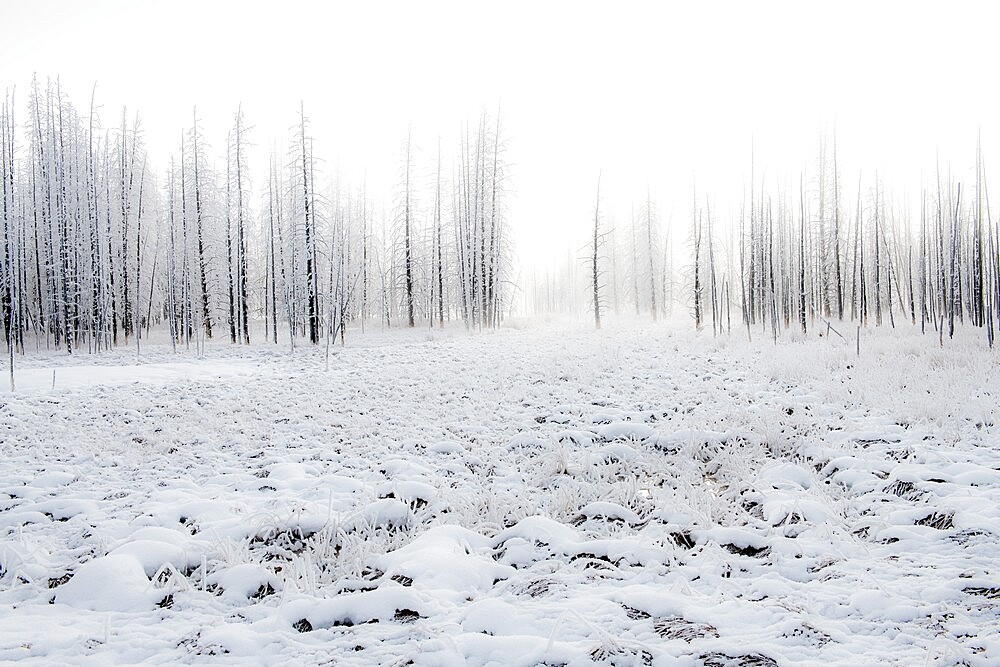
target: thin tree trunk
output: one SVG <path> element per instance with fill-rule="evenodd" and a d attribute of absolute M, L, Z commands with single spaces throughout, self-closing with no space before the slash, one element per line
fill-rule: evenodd
<path fill-rule="evenodd" d="M 598 261 L 600 231 L 599 230 L 600 186 L 601 176 L 599 172 L 597 184 L 597 191 L 594 214 L 592 241 L 591 269 L 592 273 L 593 303 L 595 323 L 595 329 L 601 329 L 601 322 Z"/>

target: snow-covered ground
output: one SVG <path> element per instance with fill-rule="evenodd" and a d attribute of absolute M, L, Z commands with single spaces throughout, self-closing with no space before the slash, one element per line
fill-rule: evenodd
<path fill-rule="evenodd" d="M 589 329 L 537 323 L 486 333 L 403 331 L 355 335 L 326 362 L 323 349 L 209 345 L 201 356 L 160 346 L 88 356 L 33 354 L 17 361 L 17 392 L 0 388 L 0 659 L 79 665 L 126 663 L 514 665 L 560 664 L 857 665 L 987 665 L 1000 663 L 1000 439 L 998 357 L 969 331 L 944 346 L 908 330 L 864 332 L 860 358 L 852 340 L 814 337 L 774 345 L 764 336 L 719 338 L 670 326 Z"/>

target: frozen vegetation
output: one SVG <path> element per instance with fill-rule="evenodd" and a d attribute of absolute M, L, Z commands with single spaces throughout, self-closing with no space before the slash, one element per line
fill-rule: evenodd
<path fill-rule="evenodd" d="M 147 342 L 140 355 L 125 347 L 82 358 L 35 352 L 17 360 L 17 392 L 0 389 L 0 659 L 74 665 L 151 662 L 470 665 L 607 664 L 776 665 L 819 664 L 990 665 L 1000 657 L 1000 448 L 996 357 L 978 332 L 961 328 L 945 346 L 913 329 L 863 331 L 859 356 L 853 340 L 792 334 L 776 346 L 769 335 L 716 337 L 666 325 L 602 328 L 512 322 L 504 331 L 398 330 L 352 337 L 326 361 L 322 346 L 296 349 L 210 343 L 201 355 Z"/>

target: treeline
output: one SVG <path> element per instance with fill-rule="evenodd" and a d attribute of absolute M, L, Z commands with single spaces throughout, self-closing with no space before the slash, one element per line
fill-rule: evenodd
<path fill-rule="evenodd" d="M 104 125 L 93 100 L 82 112 L 64 94 L 57 79 L 41 84 L 36 77 L 23 101 L 8 89 L 0 112 L 3 246 L 0 268 L 0 315 L 8 348 L 22 352 L 30 345 L 92 351 L 139 342 L 155 328 L 165 329 L 175 346 L 224 336 L 235 343 L 250 343 L 253 322 L 264 322 L 264 338 L 275 343 L 343 338 L 349 322 L 443 326 L 446 320 L 460 319 L 469 327 L 492 327 L 500 324 L 510 300 L 511 236 L 507 219 L 508 167 L 500 118 L 484 111 L 476 123 L 462 127 L 452 155 L 443 157 L 439 141 L 434 160 L 419 164 L 409 132 L 400 153 L 399 182 L 388 203 L 375 198 L 364 183 L 345 183 L 336 175 L 322 175 L 304 106 L 299 105 L 296 129 L 283 149 L 273 149 L 266 165 L 248 163 L 251 130 L 241 109 L 237 109 L 226 137 L 212 137 L 223 150 L 215 152 L 201 128 L 196 110 L 178 136 L 177 150 L 167 164 L 153 165 L 148 158 L 139 115 L 122 110 L 120 122 Z"/>
<path fill-rule="evenodd" d="M 835 331 L 840 322 L 893 327 L 902 320 L 950 338 L 959 324 L 981 327 L 991 347 L 1000 324 L 1000 222 L 991 215 L 983 157 L 977 144 L 974 182 L 964 183 L 937 164 L 931 182 L 922 186 L 916 198 L 891 194 L 878 174 L 846 186 L 837 161 L 836 141 L 822 137 L 813 169 L 785 185 L 756 179 L 752 166 L 750 180 L 737 210 L 720 216 L 708 195 L 693 191 L 683 216 L 675 216 L 673 224 L 664 224 L 652 195 L 631 208 L 624 224 L 602 209 L 600 194 L 588 227 L 585 262 L 573 251 L 557 270 L 535 275 L 529 307 L 537 311 L 573 311 L 584 297 L 600 327 L 602 312 L 645 314 L 653 319 L 670 314 L 675 303 L 688 309 L 697 328 L 711 327 L 715 334 L 741 327 L 752 337 L 754 331 L 776 336 L 785 329 Z"/>
<path fill-rule="evenodd" d="M 806 333 L 812 325 L 826 329 L 832 320 L 895 326 L 898 319 L 952 336 L 957 322 L 983 328 L 991 347 L 994 341 L 1000 305 L 1000 257 L 996 224 L 990 218 L 982 155 L 977 145 L 975 179 L 971 189 L 936 166 L 931 187 L 921 187 L 917 220 L 904 199 L 893 199 L 877 176 L 866 185 L 859 177 L 852 202 L 844 193 L 834 144 L 822 141 L 810 190 L 802 173 L 797 190 L 760 191 L 740 219 L 739 272 L 722 274 L 726 287 L 737 278 L 741 319 L 749 332 L 755 324 L 777 336 L 778 329 L 794 327 Z M 717 270 L 713 257 L 712 212 L 696 206 L 692 229 L 696 252 L 707 243 L 707 260 L 692 266 L 696 282 L 691 295 L 698 327 L 710 317 L 713 330 L 722 329 Z"/>

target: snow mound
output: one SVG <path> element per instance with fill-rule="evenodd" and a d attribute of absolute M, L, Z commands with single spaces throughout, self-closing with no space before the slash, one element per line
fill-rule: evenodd
<path fill-rule="evenodd" d="M 300 630 L 360 625 L 366 623 L 400 620 L 408 621 L 418 616 L 426 616 L 433 607 L 413 590 L 400 586 L 382 586 L 370 591 L 342 594 L 330 599 L 317 600 L 299 599 L 285 605 L 280 611 L 288 623 L 296 625 Z M 302 620 L 308 621 L 308 625 L 303 625 Z"/>
<path fill-rule="evenodd" d="M 209 577 L 208 581 L 219 588 L 224 599 L 235 601 L 241 601 L 253 597 L 261 597 L 279 588 L 279 583 L 272 571 L 261 565 L 254 563 L 243 563 L 225 569 Z"/>
<path fill-rule="evenodd" d="M 535 542 L 557 546 L 578 542 L 580 538 L 577 530 L 565 524 L 544 516 L 530 516 L 523 519 L 513 526 L 502 531 L 494 538 L 494 543 L 498 546 L 514 538 L 519 538 L 528 542 Z"/>
<path fill-rule="evenodd" d="M 605 463 L 613 463 L 638 464 L 642 459 L 642 455 L 636 449 L 621 441 L 617 441 L 608 444 L 596 450 L 595 454 L 599 460 Z"/>
<path fill-rule="evenodd" d="M 369 503 L 361 511 L 352 521 L 348 521 L 346 525 L 354 530 L 363 529 L 388 528 L 402 528 L 411 524 L 413 519 L 409 504 L 394 498 L 386 498 Z"/>
<path fill-rule="evenodd" d="M 496 581 L 505 579 L 511 575 L 512 569 L 493 561 L 490 540 L 470 530 L 455 525 L 446 525 L 433 527 L 402 548 L 379 557 L 374 564 L 388 576 L 401 575 L 410 579 L 415 590 L 435 591 L 439 595 L 456 600 L 464 599 L 469 594 L 491 588 Z"/>
<path fill-rule="evenodd" d="M 83 564 L 73 575 L 69 581 L 58 588 L 54 602 L 82 609 L 97 611 L 136 612 L 150 609 L 164 596 L 152 588 L 140 561 L 131 555 L 120 554 L 101 557 Z"/>
<path fill-rule="evenodd" d="M 600 427 L 597 432 L 601 439 L 605 441 L 615 441 L 620 440 L 641 442 L 650 439 L 654 434 L 653 428 L 644 423 L 640 423 L 624 421 L 615 421 Z"/>
<path fill-rule="evenodd" d="M 177 569 L 183 569 L 189 565 L 194 565 L 200 561 L 200 557 L 188 552 L 182 545 L 185 540 L 179 539 L 176 544 L 158 540 L 140 539 L 127 542 L 111 550 L 108 555 L 133 557 L 141 566 L 146 576 L 151 577 L 162 567 L 168 564 Z"/>
<path fill-rule="evenodd" d="M 637 524 L 641 522 L 639 516 L 632 510 L 616 503 L 603 501 L 598 501 L 587 504 L 580 509 L 576 521 L 597 518 L 620 522 L 631 525 Z"/>
<path fill-rule="evenodd" d="M 441 441 L 432 444 L 427 447 L 427 451 L 438 454 L 447 455 L 453 455 L 460 456 L 466 454 L 466 449 L 460 444 L 453 441 Z"/>
<path fill-rule="evenodd" d="M 376 491 L 380 498 L 394 498 L 409 504 L 428 504 L 437 497 L 437 489 L 432 485 L 424 482 L 413 480 L 396 480 L 379 485 Z"/>

